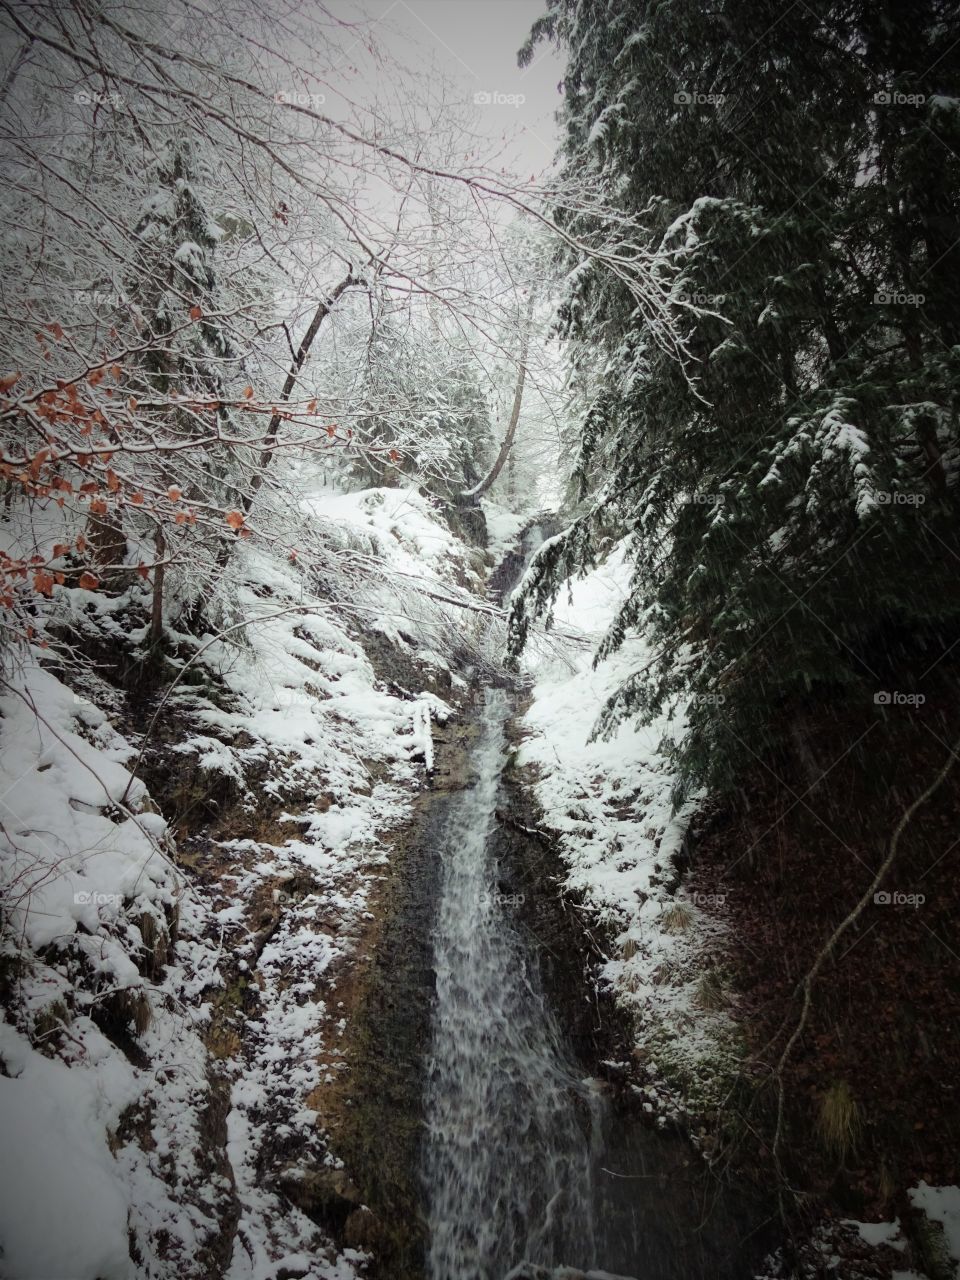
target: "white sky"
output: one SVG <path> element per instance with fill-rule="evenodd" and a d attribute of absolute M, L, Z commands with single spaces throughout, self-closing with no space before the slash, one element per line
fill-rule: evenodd
<path fill-rule="evenodd" d="M 408 64 L 415 45 L 422 53 L 422 69 L 436 64 L 463 94 L 464 101 L 473 105 L 476 93 L 491 95 L 492 102 L 476 104 L 476 131 L 493 143 L 506 142 L 505 161 L 523 177 L 539 175 L 552 164 L 559 139 L 554 114 L 561 102 L 559 87 L 563 63 L 552 46 L 542 42 L 530 67 L 519 69 L 516 56 L 534 21 L 546 11 L 544 0 L 327 0 L 331 14 L 349 20 L 366 17 L 376 42 Z M 522 96 L 523 102 L 502 101 L 511 96 Z"/>

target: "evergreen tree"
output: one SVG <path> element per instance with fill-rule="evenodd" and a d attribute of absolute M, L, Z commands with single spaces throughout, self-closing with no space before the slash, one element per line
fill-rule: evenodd
<path fill-rule="evenodd" d="M 228 300 L 218 273 L 218 250 L 223 234 L 201 191 L 209 176 L 196 141 L 180 137 L 161 146 L 147 174 L 148 191 L 134 233 L 135 264 L 128 283 L 129 312 L 144 348 L 138 369 L 129 371 L 129 389 L 138 396 L 172 396 L 185 403 L 182 409 L 172 402 L 163 424 L 168 445 L 194 437 L 216 426 L 227 438 L 243 434 L 235 412 L 223 403 L 236 376 L 238 357 L 227 326 L 238 299 Z M 243 468 L 252 465 L 254 458 L 238 458 L 236 446 L 225 443 L 177 455 L 159 466 L 158 484 L 161 491 L 172 485 L 191 498 L 224 506 L 239 507 Z M 179 606 L 196 607 L 204 598 L 209 573 L 216 574 L 218 548 L 205 546 L 197 528 L 188 533 L 193 574 L 178 581 Z M 159 643 L 163 625 L 165 577 L 163 562 L 176 552 L 177 531 L 157 528 L 151 639 Z"/>
<path fill-rule="evenodd" d="M 430 330 L 388 314 L 377 318 L 372 331 L 355 329 L 352 342 L 362 341 L 365 354 L 355 398 L 359 403 L 358 411 L 349 417 L 360 439 L 381 449 L 382 453 L 357 456 L 352 465 L 353 478 L 361 484 L 396 484 L 401 476 L 419 477 L 427 490 L 447 501 L 479 481 L 493 452 L 493 435 L 488 405 L 473 362 Z"/>
<path fill-rule="evenodd" d="M 137 260 L 128 286 L 130 299 L 148 344 L 142 364 L 146 378 L 144 390 L 218 402 L 222 400 L 237 356 L 227 328 L 228 305 L 217 272 L 216 252 L 223 234 L 201 194 L 202 164 L 196 145 L 185 138 L 166 143 L 153 163 L 153 190 L 144 201 L 135 231 Z M 218 458 L 208 458 L 207 473 L 216 477 L 212 491 L 225 498 L 226 459 L 224 450 Z M 216 415 L 225 429 L 232 425 L 230 411 L 221 404 Z M 196 434 L 196 421 L 183 424 L 188 433 Z"/>
<path fill-rule="evenodd" d="M 513 647 L 520 648 L 533 614 L 548 605 L 564 576 L 593 563 L 599 529 L 629 535 L 636 568 L 630 593 L 600 652 L 616 650 L 629 627 L 644 626 L 660 656 L 610 700 L 599 726 L 608 731 L 625 715 L 651 713 L 676 694 L 693 693 L 682 776 L 723 784 L 761 743 L 775 743 L 798 708 L 814 696 L 869 696 L 879 679 L 922 654 L 936 661 L 955 637 L 960 595 L 955 589 L 960 301 L 950 282 L 960 265 L 960 36 L 951 4 L 928 0 L 911 7 L 827 0 L 785 8 L 762 0 L 721 0 L 707 9 L 695 0 L 553 0 L 521 57 L 550 35 L 570 49 L 565 84 L 565 155 L 570 170 L 589 168 L 613 198 L 642 221 L 648 248 L 669 264 L 671 301 L 692 357 L 685 369 L 656 345 L 628 295 L 592 264 L 579 264 L 561 318 L 585 371 L 604 364 L 600 387 L 582 424 L 579 470 L 586 507 L 564 538 L 545 549 L 514 612 Z"/>

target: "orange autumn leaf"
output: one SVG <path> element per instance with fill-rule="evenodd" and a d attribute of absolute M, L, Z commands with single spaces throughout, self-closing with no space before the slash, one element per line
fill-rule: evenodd
<path fill-rule="evenodd" d="M 35 574 L 33 584 L 36 591 L 40 594 L 48 596 L 51 594 L 54 583 L 53 575 L 42 571 Z"/>
<path fill-rule="evenodd" d="M 311 400 L 307 406 L 307 413 L 312 414 L 316 413 L 317 404 L 316 400 Z"/>
<path fill-rule="evenodd" d="M 0 393 L 4 393 L 10 390 L 19 380 L 21 376 L 19 372 L 0 378 Z"/>
<path fill-rule="evenodd" d="M 87 381 L 92 386 L 96 386 L 102 381 L 105 375 L 105 370 L 102 368 L 98 368 L 93 370 L 88 374 Z"/>
<path fill-rule="evenodd" d="M 116 492 L 120 486 L 120 481 L 118 475 L 111 469 L 107 467 L 106 474 L 106 481 L 108 489 L 112 492 Z"/>
<path fill-rule="evenodd" d="M 80 534 L 76 539 L 76 547 L 81 553 L 86 550 L 87 541 L 84 535 Z"/>
<path fill-rule="evenodd" d="M 244 389 L 243 394 L 244 398 L 248 399 L 248 400 L 253 398 L 254 392 L 252 386 L 248 386 Z"/>
<path fill-rule="evenodd" d="M 121 366 L 114 364 L 111 367 L 111 374 L 116 381 L 120 380 L 122 373 Z"/>
<path fill-rule="evenodd" d="M 137 571 L 140 577 L 145 580 L 149 578 L 149 568 L 145 563 L 141 562 L 138 566 Z"/>
<path fill-rule="evenodd" d="M 69 544 L 63 544 L 59 543 L 54 545 L 52 553 L 52 558 L 58 558 L 68 553 L 70 550 Z"/>
<path fill-rule="evenodd" d="M 328 437 L 334 437 L 336 433 L 336 425 L 327 425 L 326 430 Z"/>
<path fill-rule="evenodd" d="M 93 574 L 87 571 L 80 576 L 79 585 L 82 589 L 89 590 L 94 590 L 99 584 L 99 579 Z"/>
<path fill-rule="evenodd" d="M 46 328 L 54 337 L 58 341 L 62 340 L 64 336 L 64 331 L 59 322 L 52 322 L 46 325 Z"/>
<path fill-rule="evenodd" d="M 91 501 L 90 504 L 90 510 L 92 514 L 99 515 L 105 515 L 107 512 L 107 505 L 104 500 L 99 498 Z"/>
<path fill-rule="evenodd" d="M 202 311 L 199 305 L 195 305 L 189 309 L 189 316 L 191 320 L 196 321 L 200 320 L 202 316 Z"/>
<path fill-rule="evenodd" d="M 144 501 L 144 495 L 140 492 L 136 492 L 129 496 L 131 503 L 135 505 L 141 505 Z"/>
<path fill-rule="evenodd" d="M 167 496 L 171 502 L 178 502 L 183 493 L 180 488 L 172 485 L 168 490 Z"/>
<path fill-rule="evenodd" d="M 237 511 L 230 511 L 226 517 L 226 522 L 228 526 L 235 530 L 239 530 L 244 523 L 245 518 L 243 514 Z"/>

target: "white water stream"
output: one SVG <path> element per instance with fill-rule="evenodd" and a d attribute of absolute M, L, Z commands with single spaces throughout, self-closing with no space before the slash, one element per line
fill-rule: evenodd
<path fill-rule="evenodd" d="M 498 891 L 497 869 L 490 846 L 504 753 L 504 722 L 510 709 L 504 696 L 488 690 L 473 760 L 475 783 L 452 798 L 443 836 L 442 875 L 435 940 L 436 1000 L 426 1094 L 426 1134 L 423 1163 L 430 1233 L 427 1264 L 429 1280 L 500 1280 L 520 1261 L 588 1267 L 594 1258 L 591 1170 L 592 1092 L 575 1079 L 561 1047 L 557 1026 L 543 999 L 533 955 L 512 921 L 510 905 Z"/>

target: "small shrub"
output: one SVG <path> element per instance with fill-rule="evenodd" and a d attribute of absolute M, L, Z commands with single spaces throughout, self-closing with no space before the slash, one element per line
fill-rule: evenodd
<path fill-rule="evenodd" d="M 684 932 L 690 928 L 693 920 L 693 914 L 689 907 L 682 903 L 674 903 L 661 914 L 661 924 L 664 931 L 670 933 Z"/>
<path fill-rule="evenodd" d="M 821 1100 L 818 1127 L 822 1141 L 827 1150 L 843 1162 L 855 1150 L 862 1131 L 862 1122 L 858 1106 L 849 1086 L 844 1080 L 831 1085 Z"/>

